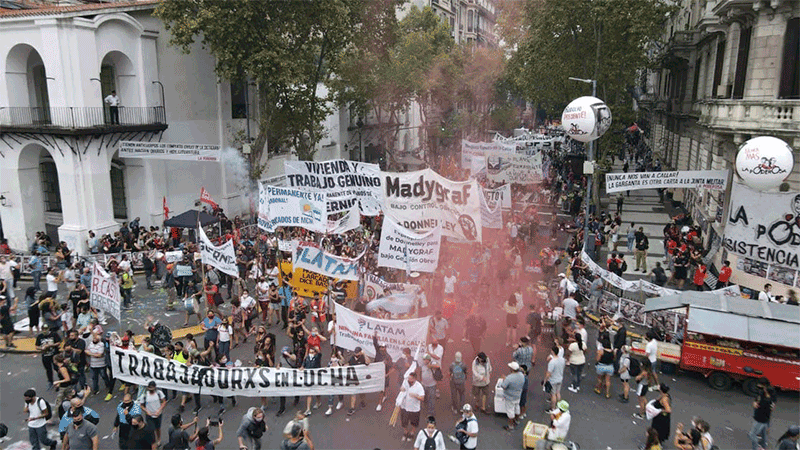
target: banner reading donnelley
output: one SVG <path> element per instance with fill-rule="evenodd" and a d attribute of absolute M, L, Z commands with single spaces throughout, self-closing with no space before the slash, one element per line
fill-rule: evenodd
<path fill-rule="evenodd" d="M 701 188 L 717 190 L 724 190 L 727 184 L 728 170 L 706 170 L 702 171 L 671 171 L 649 172 L 617 173 L 606 173 L 606 193 L 643 189 L 670 188 Z"/>
<path fill-rule="evenodd" d="M 236 256 L 232 239 L 230 239 L 220 246 L 216 246 L 211 243 L 202 227 L 203 226 L 199 226 L 200 246 L 202 261 L 204 264 L 208 264 L 229 275 L 238 278 L 238 269 L 236 263 Z"/>
<path fill-rule="evenodd" d="M 441 230 L 440 226 L 424 234 L 417 234 L 403 228 L 389 217 L 385 217 L 383 223 L 378 258 L 378 267 L 389 267 L 406 270 L 425 272 L 434 272 L 438 266 L 441 238 Z"/>
<path fill-rule="evenodd" d="M 95 262 L 92 267 L 92 278 L 90 290 L 90 304 L 92 308 L 99 309 L 111 315 L 119 322 L 121 314 L 120 311 L 121 307 L 120 288 L 117 278 L 108 274 L 99 263 Z"/>
<path fill-rule="evenodd" d="M 742 184 L 734 183 L 730 194 L 730 206 L 727 217 L 723 242 L 724 247 L 731 253 L 771 264 L 800 270 L 800 193 L 767 193 L 753 190 Z"/>
<path fill-rule="evenodd" d="M 335 278 L 348 280 L 359 281 L 358 266 L 359 268 L 358 258 L 354 259 L 343 258 L 326 252 L 316 244 L 309 242 L 299 241 L 293 251 L 292 265 L 295 269 L 300 268 Z"/>
<path fill-rule="evenodd" d="M 378 392 L 384 390 L 385 370 L 383 363 L 342 367 L 329 367 L 317 369 L 299 369 L 264 367 L 208 367 L 196 365 L 187 365 L 174 360 L 169 360 L 150 353 L 111 347 L 111 364 L 114 378 L 129 383 L 142 386 L 154 380 L 160 389 L 219 396 L 269 397 L 346 394 L 356 394 Z"/>
<path fill-rule="evenodd" d="M 425 233 L 441 225 L 443 235 L 471 242 L 481 242 L 482 233 L 479 191 L 480 187 L 475 179 L 459 182 L 448 180 L 430 169 L 418 170 L 420 171 L 397 173 L 382 172 L 384 195 L 384 214 L 395 219 L 401 226 L 417 233 Z"/>
<path fill-rule="evenodd" d="M 378 165 L 339 159 L 321 162 L 305 161 L 283 161 L 288 185 L 292 187 L 297 187 L 314 190 L 325 193 L 327 200 L 327 213 L 332 214 L 347 210 L 357 202 L 360 206 L 361 215 L 374 216 L 380 214 L 381 184 L 380 169 Z"/>
<path fill-rule="evenodd" d="M 429 325 L 429 317 L 403 320 L 389 320 L 379 319 L 357 313 L 337 303 L 335 307 L 336 319 L 335 332 L 337 333 L 335 341 L 337 346 L 350 350 L 361 347 L 368 356 L 374 357 L 375 353 L 373 338 L 377 330 L 379 344 L 385 344 L 388 352 L 395 361 L 402 356 L 402 349 L 406 347 L 413 349 L 419 347 L 426 348 L 426 342 Z"/>

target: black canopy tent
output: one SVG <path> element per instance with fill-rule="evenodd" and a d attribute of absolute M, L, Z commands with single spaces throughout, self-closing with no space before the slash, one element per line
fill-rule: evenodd
<path fill-rule="evenodd" d="M 198 210 L 189 210 L 181 214 L 168 219 L 164 223 L 164 227 L 186 228 L 193 229 L 197 229 L 198 218 L 202 226 L 205 226 L 219 222 L 219 218 L 208 214 L 200 210 L 198 216 Z"/>

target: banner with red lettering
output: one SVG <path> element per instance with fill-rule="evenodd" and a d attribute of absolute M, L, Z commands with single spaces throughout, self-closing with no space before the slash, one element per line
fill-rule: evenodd
<path fill-rule="evenodd" d="M 121 304 L 119 283 L 115 275 L 111 275 L 106 272 L 99 263 L 95 262 L 92 267 L 92 277 L 90 293 L 90 303 L 92 307 L 105 312 L 120 321 L 121 310 Z"/>

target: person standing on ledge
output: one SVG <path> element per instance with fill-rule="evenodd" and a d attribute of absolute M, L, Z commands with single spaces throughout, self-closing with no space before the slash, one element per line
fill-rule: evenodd
<path fill-rule="evenodd" d="M 119 125 L 119 113 L 120 99 L 117 95 L 116 91 L 112 90 L 110 95 L 109 95 L 104 99 L 104 103 L 108 105 L 110 114 L 109 115 L 110 120 L 109 123 Z"/>

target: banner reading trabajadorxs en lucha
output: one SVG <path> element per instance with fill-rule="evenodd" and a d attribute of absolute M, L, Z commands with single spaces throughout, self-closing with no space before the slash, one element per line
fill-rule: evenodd
<path fill-rule="evenodd" d="M 359 203 L 361 215 L 375 216 L 380 213 L 381 184 L 380 169 L 378 165 L 339 159 L 321 162 L 305 161 L 285 161 L 284 165 L 288 186 L 315 190 L 326 193 L 328 214 L 332 214 L 345 211 L 355 204 Z"/>
<path fill-rule="evenodd" d="M 382 173 L 384 191 L 383 208 L 384 214 L 393 218 L 403 227 L 418 233 L 424 233 L 434 229 L 441 224 L 443 235 L 471 242 L 481 242 L 482 234 L 479 185 L 475 179 L 463 182 L 457 182 L 446 179 L 429 168 L 419 171 L 399 173 Z"/>
<path fill-rule="evenodd" d="M 160 357 L 154 354 L 123 349 L 118 347 L 111 347 L 111 359 L 113 375 L 115 379 L 142 386 L 154 380 L 159 388 L 184 392 L 224 396 L 267 397 L 344 394 L 353 394 L 377 392 L 384 390 L 385 370 L 383 363 L 373 363 L 366 365 L 312 369 L 299 369 L 260 367 L 208 367 L 196 365 L 188 365 Z"/>

